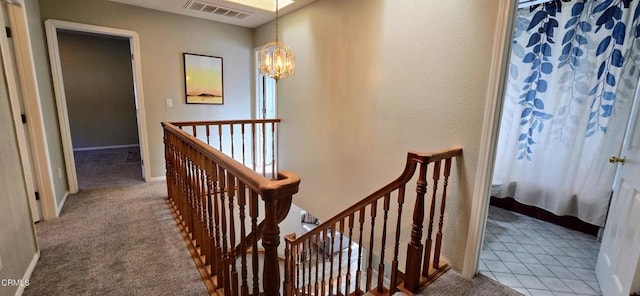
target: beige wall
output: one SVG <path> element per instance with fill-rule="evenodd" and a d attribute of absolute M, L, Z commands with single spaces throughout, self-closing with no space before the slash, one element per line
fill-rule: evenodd
<path fill-rule="evenodd" d="M 56 106 L 51 79 L 51 74 L 44 36 L 44 32 L 40 17 L 39 4 L 37 0 L 24 0 L 27 17 L 30 40 L 31 44 L 40 99 L 50 161 L 50 168 L 53 177 L 54 191 L 57 204 L 61 203 L 68 189 L 68 182 L 66 178 L 64 158 L 60 136 Z M 63 171 L 62 177 L 58 176 L 58 169 Z"/>
<path fill-rule="evenodd" d="M 128 39 L 119 39 L 102 36 L 80 34 L 62 31 L 58 33 L 58 41 L 62 71 L 64 79 L 65 94 L 69 118 L 73 148 L 99 147 L 138 144 L 138 134 L 130 46 Z"/>
<path fill-rule="evenodd" d="M 324 0 L 314 3 L 282 18 L 280 24 L 281 39 L 296 51 L 296 75 L 278 82 L 278 115 L 282 120 L 279 148 L 281 168 L 298 173 L 302 179 L 300 193 L 295 196 L 295 203 L 324 220 L 399 176 L 403 168 L 407 150 L 427 151 L 455 145 L 464 146 L 464 157 L 456 160 L 445 221 L 443 254 L 457 269 L 462 267 L 479 152 L 484 108 L 486 104 L 493 42 L 499 1 L 438 1 Z M 274 38 L 273 27 L 270 23 L 257 29 L 255 39 L 256 47 Z M 404 222 L 407 235 L 411 219 L 405 218 Z"/>
<path fill-rule="evenodd" d="M 2 133 L 2 141 L 0 141 L 0 244 L 0 259 L 2 267 L 0 271 L 0 279 L 22 279 L 36 252 L 36 244 L 34 230 L 27 199 L 26 185 L 23 175 L 23 170 L 19 155 L 14 124 L 5 82 L 4 71 L 0 71 L 0 129 Z M 0 284 L 0 296 L 14 295 L 18 287 L 5 287 Z"/>
<path fill-rule="evenodd" d="M 40 0 L 40 8 L 42 20 L 55 19 L 136 31 L 140 38 L 143 85 L 150 157 L 146 161 L 151 167 L 151 177 L 164 176 L 164 160 L 161 121 L 227 119 L 251 118 L 251 73 L 250 62 L 253 50 L 252 30 L 246 28 L 162 12 L 101 0 L 62 0 L 56 1 Z M 203 54 L 223 57 L 224 92 L 225 98 L 225 105 L 185 105 L 182 52 Z M 165 107 L 165 98 L 173 98 L 174 108 Z"/>

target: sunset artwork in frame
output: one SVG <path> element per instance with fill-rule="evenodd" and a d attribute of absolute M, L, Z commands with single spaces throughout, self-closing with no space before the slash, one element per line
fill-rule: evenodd
<path fill-rule="evenodd" d="M 221 57 L 201 55 L 197 54 L 184 53 L 185 96 L 187 104 L 224 104 L 223 81 L 223 60 Z"/>

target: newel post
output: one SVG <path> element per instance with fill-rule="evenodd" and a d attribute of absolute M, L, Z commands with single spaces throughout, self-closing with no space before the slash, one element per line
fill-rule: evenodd
<path fill-rule="evenodd" d="M 422 231 L 425 212 L 425 196 L 427 189 L 426 175 L 428 162 L 426 161 L 420 163 L 420 169 L 419 177 L 417 181 L 416 192 L 417 192 L 416 201 L 413 214 L 413 223 L 411 231 L 411 238 L 407 249 L 407 253 L 405 273 L 405 278 L 404 287 L 410 291 L 416 292 L 420 284 L 421 267 L 423 247 L 421 242 L 422 238 Z"/>
<path fill-rule="evenodd" d="M 265 252 L 263 274 L 263 283 L 264 295 L 280 295 L 280 275 L 277 249 L 280 243 L 280 231 L 278 223 L 277 210 L 277 203 L 275 194 L 272 192 L 266 192 L 263 198 L 265 205 L 265 216 L 263 232 L 262 243 Z"/>

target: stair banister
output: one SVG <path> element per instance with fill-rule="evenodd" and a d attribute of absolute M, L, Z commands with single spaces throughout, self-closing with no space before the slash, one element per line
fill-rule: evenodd
<path fill-rule="evenodd" d="M 194 251 L 194 259 L 201 264 L 201 272 L 205 272 L 211 294 L 221 292 L 225 295 L 248 295 L 251 289 L 252 294 L 278 295 L 280 290 L 279 268 L 277 249 L 281 238 L 278 224 L 286 217 L 292 202 L 292 197 L 298 190 L 300 180 L 297 175 L 286 171 L 275 172 L 275 143 L 266 144 L 266 139 L 261 140 L 262 150 L 265 155 L 269 146 L 271 150 L 271 176 L 266 168 L 267 156 L 262 155 L 262 175 L 233 158 L 235 144 L 242 147 L 240 157 L 244 163 L 246 150 L 257 151 L 255 125 L 260 126 L 264 138 L 269 123 L 271 126 L 271 140 L 275 141 L 275 126 L 280 120 L 264 120 L 215 121 L 174 124 L 163 122 L 169 201 L 179 225 L 185 234 L 185 239 Z M 206 142 L 217 130 L 220 147 L 223 142 L 223 125 L 230 131 L 230 156 L 197 138 L 199 130 L 206 134 Z M 264 220 L 258 224 L 258 198 L 264 203 Z M 257 240 L 261 240 L 264 251 L 262 262 L 258 262 Z M 239 126 L 240 134 L 241 139 L 234 139 L 234 126 Z M 247 262 L 248 249 L 252 249 L 251 267 Z M 249 144 L 254 148 L 245 149 L 245 138 L 251 138 Z M 249 218 L 251 225 L 249 229 L 245 226 L 245 218 Z M 262 276 L 258 276 L 258 263 L 262 269 Z M 240 241 L 236 242 L 236 234 L 241 234 Z M 255 153 L 249 157 L 255 162 Z M 241 269 L 235 268 L 239 262 Z M 187 132 L 191 126 L 191 135 Z"/>

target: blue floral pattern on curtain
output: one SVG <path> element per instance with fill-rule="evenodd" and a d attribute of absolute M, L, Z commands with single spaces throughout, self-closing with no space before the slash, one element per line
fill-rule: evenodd
<path fill-rule="evenodd" d="M 556 0 L 517 11 L 511 58 L 494 173 L 494 197 L 513 197 L 520 202 L 545 209 L 557 215 L 570 215 L 599 226 L 604 223 L 613 177 L 616 167 L 608 163 L 608 157 L 619 153 L 640 73 L 640 0 Z"/>
<path fill-rule="evenodd" d="M 523 86 L 518 103 L 522 108 L 520 125 L 524 128 L 518 137 L 519 145 L 518 159 L 532 160 L 536 134 L 544 132 L 545 122 L 555 117 L 563 121 L 565 126 L 560 130 L 561 136 L 565 129 L 572 129 L 577 115 L 588 118 L 585 136 L 590 137 L 599 132 L 606 133 L 608 120 L 614 111 L 621 71 L 627 60 L 631 60 L 630 76 L 636 76 L 638 59 L 635 46 L 625 46 L 625 42 L 635 43 L 640 35 L 640 26 L 637 21 L 640 14 L 640 6 L 636 4 L 634 10 L 630 11 L 631 0 L 621 0 L 591 1 L 555 1 L 530 8 L 528 16 L 520 15 L 517 20 L 516 35 L 514 42 L 514 52 L 522 63 L 530 66 L 530 71 L 522 81 Z M 554 112 L 545 111 L 545 95 L 551 82 L 563 85 L 562 89 L 573 92 L 571 99 Z M 556 32 L 560 26 L 559 15 L 565 9 L 564 14 L 571 14 L 562 25 L 564 32 L 560 47 L 556 38 Z M 589 103 L 592 108 L 588 114 L 575 114 L 573 105 Z M 546 77 L 556 71 L 564 71 L 559 80 L 550 82 Z M 596 45 L 595 57 L 600 59 L 595 65 L 591 56 L 587 55 L 586 51 Z M 529 35 L 525 46 L 519 45 L 517 36 L 525 33 Z M 511 65 L 511 78 L 517 77 L 518 67 Z M 635 82 L 625 81 L 627 88 L 634 88 Z M 598 80 L 587 82 L 588 78 L 595 73 Z M 604 37 L 598 41 L 592 32 Z M 608 31 L 605 35 L 601 31 Z M 562 50 L 551 50 L 555 48 Z"/>

